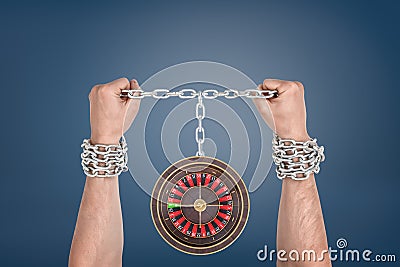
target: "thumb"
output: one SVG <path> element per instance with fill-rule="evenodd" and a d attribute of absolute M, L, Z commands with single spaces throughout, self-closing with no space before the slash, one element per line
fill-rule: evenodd
<path fill-rule="evenodd" d="M 126 78 L 119 78 L 107 84 L 113 91 L 116 94 L 118 94 L 118 98 L 120 96 L 121 92 L 121 90 L 130 89 L 130 83 L 128 79 Z"/>
<path fill-rule="evenodd" d="M 124 132 L 126 132 L 128 130 L 136 116 L 140 105 L 140 99 L 129 99 L 127 112 L 126 113 L 124 124 Z M 136 79 L 134 79 L 130 81 L 130 88 L 131 90 L 135 90 L 140 89 L 140 88 L 139 84 Z M 140 93 L 136 93 L 133 95 L 137 95 Z"/>
<path fill-rule="evenodd" d="M 140 89 L 140 86 L 137 80 L 136 79 L 132 79 L 129 84 L 129 88 L 128 89 L 132 90 L 136 90 Z M 129 102 L 127 102 L 128 106 L 132 104 L 133 105 L 138 104 L 140 101 L 140 99 L 136 99 L 126 98 L 130 101 Z M 140 93 L 136 92 L 132 95 L 137 96 L 139 96 L 139 94 Z M 132 102 L 134 103 L 131 103 Z"/>
<path fill-rule="evenodd" d="M 129 81 L 128 79 L 124 77 L 125 78 L 120 78 L 113 81 L 107 84 L 107 85 L 110 89 L 115 97 L 118 98 L 119 102 L 126 105 L 122 105 L 124 106 L 126 110 L 128 108 L 130 101 L 130 99 L 129 98 L 123 99 L 120 97 L 122 90 L 129 90 L 131 86 Z"/>
<path fill-rule="evenodd" d="M 275 131 L 275 125 L 273 116 L 271 108 L 271 104 L 270 101 L 263 98 L 254 98 L 253 101 L 260 114 L 263 118 L 264 120 L 270 128 L 271 130 Z M 260 90 L 267 90 L 263 88 L 263 85 L 259 85 L 258 88 Z"/>
<path fill-rule="evenodd" d="M 136 79 L 132 79 L 130 82 L 130 89 L 135 90 L 140 89 L 140 87 Z"/>

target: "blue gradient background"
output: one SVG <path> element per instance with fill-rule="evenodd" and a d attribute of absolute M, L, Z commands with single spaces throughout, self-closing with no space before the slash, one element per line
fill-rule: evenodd
<path fill-rule="evenodd" d="M 330 245 L 334 248 L 337 237 L 346 237 L 350 248 L 370 249 L 377 253 L 395 253 L 399 259 L 399 195 L 400 181 L 398 176 L 399 88 L 399 36 L 398 15 L 400 7 L 395 1 L 301 1 L 196 1 L 154 1 L 132 2 L 70 1 L 66 2 L 40 1 L 31 2 L 7 1 L 0 4 L 0 81 L 2 93 L 0 100 L 1 127 L 0 230 L 0 266 L 66 266 L 74 226 L 84 182 L 79 156 L 81 139 L 90 135 L 87 95 L 92 85 L 124 76 L 142 81 L 165 67 L 186 61 L 209 60 L 228 64 L 244 72 L 257 82 L 269 77 L 303 81 L 306 88 L 309 133 L 326 145 L 327 160 L 317 178 Z M 250 220 L 241 238 L 225 251 L 206 257 L 184 255 L 168 246 L 158 235 L 151 222 L 148 197 L 126 173 L 120 178 L 125 233 L 124 266 L 149 266 L 187 264 L 191 266 L 220 265 L 270 266 L 274 264 L 257 261 L 256 252 L 266 244 L 275 249 L 276 222 L 281 183 L 271 173 L 260 189 L 251 195 L 252 206 Z M 335 262 L 334 266 L 396 266 L 392 264 Z"/>

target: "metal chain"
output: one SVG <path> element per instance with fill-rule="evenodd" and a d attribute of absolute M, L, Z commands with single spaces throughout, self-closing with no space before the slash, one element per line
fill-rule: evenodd
<path fill-rule="evenodd" d="M 205 130 L 202 124 L 202 122 L 205 117 L 205 107 L 203 103 L 203 99 L 214 99 L 218 97 L 224 97 L 227 99 L 234 99 L 240 97 L 266 99 L 273 98 L 278 96 L 278 90 L 267 90 L 249 89 L 242 91 L 231 89 L 227 89 L 223 91 L 219 91 L 215 89 L 208 89 L 201 91 L 197 91 L 193 89 L 183 89 L 173 92 L 167 89 L 157 89 L 147 92 L 140 89 L 126 90 L 122 90 L 120 96 L 122 98 L 141 99 L 147 97 L 151 97 L 157 99 L 166 99 L 170 97 L 178 97 L 182 99 L 191 99 L 198 98 L 198 102 L 196 105 L 196 118 L 198 121 L 198 126 L 195 131 L 195 138 L 198 148 L 196 154 L 198 156 L 204 156 L 203 146 L 205 139 Z"/>
<path fill-rule="evenodd" d="M 273 139 L 273 156 L 274 162 L 277 166 L 276 171 L 279 179 L 288 178 L 296 180 L 305 180 L 313 173 L 318 173 L 320 169 L 319 165 L 325 159 L 323 146 L 318 146 L 316 138 L 305 142 L 297 142 L 293 140 L 280 139 L 276 134 Z M 198 147 L 197 156 L 204 156 L 203 146 L 205 139 L 205 131 L 202 122 L 205 117 L 205 107 L 203 103 L 203 99 L 214 99 L 219 97 L 223 97 L 227 99 L 234 99 L 240 97 L 266 99 L 278 97 L 278 90 L 267 90 L 249 89 L 242 91 L 234 89 L 227 89 L 223 91 L 219 91 L 215 89 L 206 89 L 202 91 L 197 91 L 193 89 L 183 89 L 173 92 L 167 89 L 156 89 L 150 92 L 145 92 L 140 88 L 132 90 L 121 90 L 120 98 L 126 98 L 141 99 L 147 97 L 152 97 L 156 99 L 166 99 L 170 97 L 178 97 L 182 99 L 191 99 L 198 98 L 198 102 L 196 105 L 196 118 L 198 121 L 198 126 L 195 131 L 195 137 Z"/>
<path fill-rule="evenodd" d="M 272 143 L 273 152 L 272 156 L 276 167 L 277 176 L 279 179 L 290 178 L 296 180 L 305 180 L 313 173 L 317 174 L 320 170 L 319 164 L 325 160 L 325 159 L 323 146 L 318 146 L 317 139 L 312 139 L 305 142 L 298 142 L 294 140 L 286 139 L 282 139 L 275 134 Z"/>
<path fill-rule="evenodd" d="M 147 97 L 152 97 L 156 99 L 166 99 L 170 97 L 178 97 L 182 99 L 193 99 L 197 97 L 200 93 L 204 99 L 214 99 L 218 97 L 224 97 L 227 99 L 232 99 L 240 97 L 253 98 L 259 98 L 266 99 L 273 98 L 278 96 L 278 90 L 267 90 L 249 89 L 241 91 L 234 89 L 227 89 L 223 91 L 219 91 L 215 89 L 208 89 L 198 92 L 193 89 L 182 89 L 178 91 L 172 92 L 167 89 L 156 89 L 152 91 L 147 92 L 140 89 L 134 89 L 132 90 L 122 90 L 120 96 L 121 98 L 125 98 L 140 99 Z"/>
<path fill-rule="evenodd" d="M 127 144 L 125 138 L 122 136 L 121 140 L 119 145 L 103 145 L 99 144 L 93 145 L 91 144 L 89 139 L 84 139 L 84 140 L 81 146 L 83 150 L 81 154 L 81 164 L 83 168 L 85 174 L 90 177 L 98 177 L 103 178 L 116 176 L 128 170 L 127 164 L 128 160 L 127 150 L 128 150 Z"/>
<path fill-rule="evenodd" d="M 195 131 L 195 139 L 197 143 L 198 147 L 198 151 L 196 152 L 196 156 L 204 156 L 203 145 L 203 144 L 205 140 L 205 130 L 202 125 L 202 121 L 205 117 L 205 107 L 202 100 L 203 96 L 201 92 L 198 92 L 198 102 L 196 105 L 196 117 L 198 121 L 198 126 Z"/>

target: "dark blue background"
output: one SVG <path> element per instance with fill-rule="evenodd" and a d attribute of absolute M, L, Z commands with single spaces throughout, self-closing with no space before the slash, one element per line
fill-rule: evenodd
<path fill-rule="evenodd" d="M 303 81 L 306 87 L 309 133 L 326 146 L 327 161 L 317 177 L 330 245 L 335 248 L 336 238 L 346 237 L 350 248 L 370 249 L 377 253 L 395 253 L 399 258 L 399 193 L 400 181 L 398 176 L 399 146 L 399 52 L 400 38 L 398 22 L 399 5 L 394 1 L 330 1 L 287 1 L 283 2 L 261 1 L 195 1 L 91 2 L 71 1 L 60 3 L 49 1 L 30 2 L 8 1 L 0 5 L 1 164 L 0 197 L 0 266 L 66 266 L 74 226 L 84 182 L 79 155 L 82 138 L 89 136 L 88 92 L 94 84 L 125 76 L 143 81 L 156 72 L 170 65 L 193 60 L 209 60 L 228 64 L 244 72 L 257 82 L 269 77 Z M 261 188 L 251 195 L 252 206 L 250 220 L 241 238 L 228 249 L 212 256 L 200 257 L 185 255 L 172 249 L 159 237 L 152 224 L 149 211 L 149 198 L 126 173 L 120 178 L 125 234 L 124 266 L 147 266 L 187 264 L 200 267 L 206 264 L 262 266 L 273 264 L 258 261 L 255 255 L 265 244 L 274 249 L 280 184 L 272 172 Z M 336 266 L 363 266 L 367 263 L 343 263 L 335 262 Z M 392 264 L 367 264 L 373 266 L 396 266 Z"/>

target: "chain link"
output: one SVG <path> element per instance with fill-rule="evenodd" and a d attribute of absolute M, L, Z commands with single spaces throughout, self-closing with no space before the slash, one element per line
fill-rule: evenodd
<path fill-rule="evenodd" d="M 205 117 L 205 107 L 203 103 L 203 96 L 201 92 L 198 92 L 198 102 L 196 105 L 196 117 L 198 121 L 198 126 L 195 131 L 195 139 L 197 143 L 198 147 L 198 151 L 196 152 L 196 156 L 204 156 L 203 146 L 205 139 L 205 130 L 202 124 L 202 122 Z"/>
<path fill-rule="evenodd" d="M 170 97 L 178 97 L 182 99 L 193 99 L 197 97 L 200 93 L 204 99 L 214 99 L 218 97 L 224 97 L 227 99 L 232 99 L 240 97 L 253 98 L 257 98 L 266 99 L 273 98 L 278 96 L 278 90 L 267 90 L 249 89 L 242 91 L 234 89 L 227 89 L 223 91 L 219 91 L 215 89 L 208 89 L 198 92 L 193 89 L 182 89 L 179 91 L 172 92 L 167 89 L 156 89 L 150 92 L 146 92 L 141 89 L 134 89 L 132 90 L 122 90 L 120 96 L 122 98 L 141 99 L 145 97 L 152 97 L 156 99 L 166 99 Z"/>
<path fill-rule="evenodd" d="M 178 92 L 178 97 L 182 99 L 192 99 L 198 96 L 198 93 L 193 89 L 183 89 L 179 91 Z"/>

